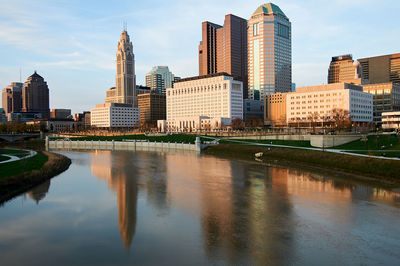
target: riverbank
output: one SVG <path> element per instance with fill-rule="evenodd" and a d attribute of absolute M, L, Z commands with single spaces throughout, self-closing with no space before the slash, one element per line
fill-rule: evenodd
<path fill-rule="evenodd" d="M 219 145 L 208 147 L 204 152 L 204 154 L 233 159 L 237 159 L 261 163 L 273 164 L 285 166 L 306 168 L 312 170 L 316 170 L 330 173 L 340 178 L 345 176 L 364 183 L 371 183 L 387 187 L 400 187 L 400 161 L 385 160 L 352 156 L 350 155 L 331 153 L 319 151 L 301 150 L 246 145 L 224 144 Z M 264 155 L 256 162 L 254 154 L 262 151 Z"/>
<path fill-rule="evenodd" d="M 39 157 L 41 157 L 37 159 L 43 161 L 45 156 L 47 159 L 39 169 L 29 170 L 25 172 L 17 174 L 12 176 L 8 176 L 0 178 L 0 204 L 14 197 L 15 196 L 27 191 L 32 188 L 57 175 L 68 169 L 71 163 L 70 159 L 64 156 L 57 154 L 49 152 L 38 152 Z"/>

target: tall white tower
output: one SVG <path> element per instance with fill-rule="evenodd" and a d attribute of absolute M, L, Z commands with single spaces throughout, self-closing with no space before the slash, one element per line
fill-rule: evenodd
<path fill-rule="evenodd" d="M 116 55 L 117 66 L 116 83 L 115 93 L 113 99 L 109 101 L 120 103 L 125 103 L 132 104 L 137 108 L 136 89 L 135 64 L 134 58 L 133 47 L 128 34 L 125 28 L 121 34 Z"/>

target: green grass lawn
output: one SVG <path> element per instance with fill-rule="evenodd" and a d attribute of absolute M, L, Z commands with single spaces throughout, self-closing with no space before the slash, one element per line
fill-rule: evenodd
<path fill-rule="evenodd" d="M 5 161 L 11 159 L 7 156 L 4 156 L 0 155 L 0 162 Z"/>
<path fill-rule="evenodd" d="M 47 162 L 48 158 L 47 156 L 39 152 L 38 154 L 30 158 L 20 160 L 2 164 L 0 164 L 0 178 L 8 177 L 9 176 L 13 176 L 21 174 L 25 172 L 29 172 L 33 170 L 37 170 L 41 169 L 45 162 Z"/>
<path fill-rule="evenodd" d="M 113 140 L 117 141 L 128 140 L 147 140 L 151 142 L 169 142 L 173 143 L 175 142 L 180 143 L 184 142 L 185 143 L 190 143 L 194 144 L 195 142 L 196 137 L 195 135 L 183 134 L 172 134 L 174 135 L 160 136 L 156 136 L 134 135 L 112 136 L 88 136 L 84 137 L 70 138 L 71 141 L 93 141 L 109 141 Z M 204 140 L 208 140 L 206 139 L 201 139 Z"/>
<path fill-rule="evenodd" d="M 26 156 L 30 154 L 28 151 L 21 150 L 9 149 L 0 149 L 0 155 L 3 154 L 5 154 L 15 156 L 21 158 Z"/>
<path fill-rule="evenodd" d="M 267 144 L 282 145 L 298 147 L 313 147 L 310 145 L 310 141 L 304 141 L 286 140 L 238 140 L 241 141 L 255 143 Z M 233 143 L 228 140 L 221 140 L 220 143 Z"/>
<path fill-rule="evenodd" d="M 368 141 L 357 140 L 349 143 L 334 147 L 335 149 L 348 150 L 400 150 L 400 137 L 396 135 L 392 134 L 393 135 L 372 135 L 368 136 Z"/>

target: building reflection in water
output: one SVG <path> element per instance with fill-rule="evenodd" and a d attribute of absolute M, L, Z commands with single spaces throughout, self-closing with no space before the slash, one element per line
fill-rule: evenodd
<path fill-rule="evenodd" d="M 399 195 L 388 191 L 367 188 L 340 181 L 326 178 L 322 175 L 289 169 L 256 165 L 192 154 L 173 153 L 96 151 L 92 153 L 91 164 L 92 174 L 106 181 L 108 186 L 117 194 L 119 226 L 123 242 L 126 247 L 130 246 L 135 233 L 139 189 L 145 190 L 146 200 L 158 214 L 167 214 L 171 206 L 200 219 L 201 231 L 205 252 L 211 261 L 217 261 L 221 258 L 227 259 L 230 264 L 245 264 L 249 262 L 256 264 L 292 264 L 296 262 L 296 234 L 299 230 L 296 209 L 299 203 L 311 215 L 316 215 L 334 223 L 352 223 L 352 202 L 360 193 L 360 198 L 365 198 L 366 193 L 373 200 L 399 202 Z"/>
<path fill-rule="evenodd" d="M 39 205 L 39 201 L 43 200 L 48 192 L 50 187 L 50 180 L 48 180 L 35 187 L 27 193 L 31 199 L 35 201 L 37 205 L 38 203 Z"/>
<path fill-rule="evenodd" d="M 129 248 L 135 233 L 136 221 L 136 215 L 138 190 L 137 175 L 130 156 L 128 156 L 124 153 L 113 153 L 110 151 L 97 151 L 92 153 L 91 154 L 91 168 L 92 174 L 97 176 L 98 178 L 106 181 L 109 188 L 113 190 L 117 195 L 119 229 L 125 247 Z"/>
<path fill-rule="evenodd" d="M 147 202 L 151 204 L 161 214 L 168 209 L 166 176 L 165 174 L 166 162 L 164 153 L 155 153 L 137 152 L 139 153 L 125 152 L 97 151 L 91 154 L 91 168 L 92 174 L 106 181 L 110 189 L 116 193 L 118 205 L 118 219 L 120 232 L 124 245 L 129 248 L 135 233 L 137 214 L 137 204 L 139 188 L 145 187 L 147 192 Z"/>

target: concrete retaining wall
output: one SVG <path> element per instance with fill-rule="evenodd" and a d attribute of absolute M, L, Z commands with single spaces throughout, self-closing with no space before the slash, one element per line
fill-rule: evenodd
<path fill-rule="evenodd" d="M 47 147 L 50 149 L 65 149 L 98 150 L 163 150 L 176 150 L 199 151 L 206 146 L 201 144 L 174 143 L 152 142 L 143 142 L 131 141 L 127 142 L 119 141 L 76 141 L 56 140 L 53 141 L 46 141 Z"/>
<path fill-rule="evenodd" d="M 316 147 L 323 148 L 327 148 L 336 146 L 348 143 L 357 140 L 361 138 L 360 136 L 342 135 L 311 135 L 310 142 L 311 146 Z"/>
<path fill-rule="evenodd" d="M 309 141 L 311 135 L 261 135 L 259 136 L 253 136 L 233 137 L 228 137 L 228 139 L 236 139 L 241 140 L 239 139 L 258 140 L 288 140 L 305 141 Z"/>

